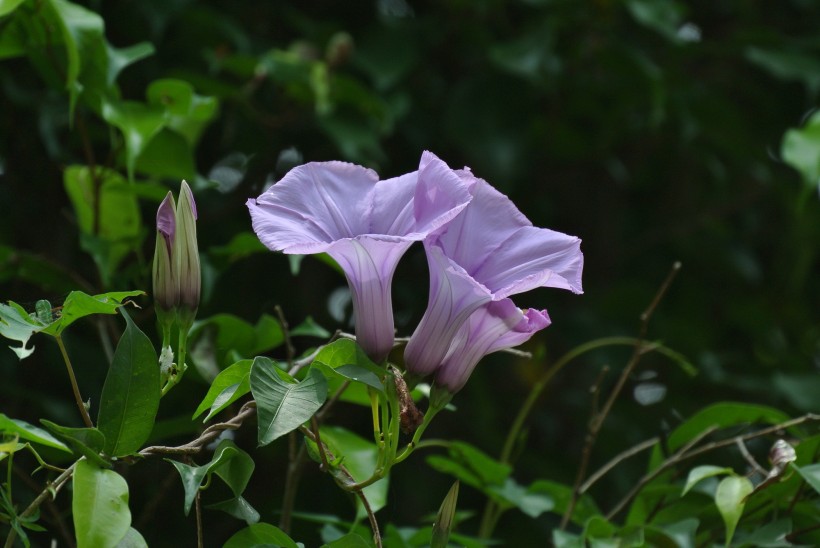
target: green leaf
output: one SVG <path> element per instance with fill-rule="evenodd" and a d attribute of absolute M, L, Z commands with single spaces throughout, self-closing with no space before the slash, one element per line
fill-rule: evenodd
<path fill-rule="evenodd" d="M 123 456 L 137 451 L 148 438 L 154 425 L 160 399 L 160 375 L 157 355 L 151 342 L 145 334 L 137 327 L 126 313 L 122 310 L 127 326 L 118 344 L 101 393 L 98 426 L 106 438 L 105 452 L 113 456 Z"/>
<path fill-rule="evenodd" d="M 255 468 L 255 463 L 251 456 L 243 450 L 237 447 L 229 440 L 223 440 L 222 444 L 226 446 L 233 446 L 237 452 L 231 459 L 225 462 L 220 466 L 213 469 L 218 477 L 220 477 L 228 486 L 237 498 L 245 491 Z"/>
<path fill-rule="evenodd" d="M 322 548 L 370 548 L 374 545 L 368 542 L 356 533 L 349 533 L 333 541 L 322 545 Z"/>
<path fill-rule="evenodd" d="M 428 463 L 438 471 L 450 474 L 467 484 L 484 491 L 489 495 L 496 495 L 496 490 L 503 489 L 505 482 L 511 472 L 511 466 L 499 462 L 477 448 L 464 442 L 453 442 L 449 447 L 449 457 L 435 455 L 427 458 Z M 490 485 L 498 489 L 489 489 Z"/>
<path fill-rule="evenodd" d="M 320 429 L 322 441 L 329 446 L 335 457 L 344 459 L 343 464 L 357 483 L 369 479 L 373 474 L 376 468 L 378 456 L 378 449 L 372 441 L 363 438 L 341 427 L 326 426 Z M 363 491 L 374 513 L 387 505 L 387 496 L 389 484 L 389 475 L 365 488 Z M 357 498 L 357 518 L 363 518 L 367 515 Z"/>
<path fill-rule="evenodd" d="M 208 464 L 201 466 L 192 466 L 168 459 L 165 460 L 169 462 L 177 469 L 181 477 L 185 494 L 184 503 L 184 512 L 186 516 L 189 514 L 192 504 L 204 481 L 210 475 L 231 460 L 244 452 L 240 449 L 230 440 L 223 440 L 217 448 L 211 460 Z M 245 457 L 250 458 L 245 452 Z"/>
<path fill-rule="evenodd" d="M 686 443 L 705 431 L 713 427 L 723 428 L 740 424 L 757 423 L 777 424 L 788 420 L 789 416 L 778 410 L 770 407 L 759 405 L 729 402 L 723 402 L 706 407 L 688 419 L 674 430 L 669 437 L 668 444 L 670 451 L 675 451 Z"/>
<path fill-rule="evenodd" d="M 137 530 L 132 527 L 130 527 L 123 538 L 116 546 L 116 548 L 148 548 L 148 545 L 144 538 Z"/>
<path fill-rule="evenodd" d="M 541 493 L 549 496 L 553 502 L 554 506 L 552 512 L 561 515 L 565 513 L 572 498 L 572 487 L 563 484 L 547 480 L 536 480 L 527 490 L 532 493 Z M 592 517 L 601 513 L 594 501 L 588 494 L 584 494 L 576 502 L 571 518 L 574 523 L 581 525 Z"/>
<path fill-rule="evenodd" d="M 507 507 L 516 507 L 524 513 L 532 518 L 537 518 L 543 513 L 552 510 L 555 505 L 551 497 L 544 493 L 533 491 L 524 487 L 519 484 L 512 478 L 508 477 L 502 486 L 491 486 L 487 489 L 504 502 Z"/>
<path fill-rule="evenodd" d="M 748 478 L 733 475 L 723 479 L 718 486 L 715 496 L 715 503 L 723 519 L 726 530 L 726 547 L 730 545 L 737 525 L 743 512 L 746 497 L 754 490 L 753 486 L 751 482 Z"/>
<path fill-rule="evenodd" d="M 63 266 L 33 252 L 0 244 L 0 283 L 15 280 L 27 281 L 39 287 L 50 294 L 58 294 L 63 295 L 67 294 L 77 286 L 76 281 L 72 280 L 70 271 Z"/>
<path fill-rule="evenodd" d="M 599 516 L 593 516 L 592 518 L 588 519 L 584 527 L 582 538 L 587 540 L 595 538 L 609 538 L 614 536 L 616 532 L 616 527 L 603 517 Z"/>
<path fill-rule="evenodd" d="M 349 339 L 339 339 L 321 349 L 315 358 L 313 363 L 322 364 L 331 369 L 337 369 L 347 365 L 353 365 L 357 368 L 347 368 L 342 371 L 349 370 L 353 375 L 368 382 L 357 382 L 353 384 L 342 394 L 341 400 L 370 407 L 370 399 L 366 387 L 369 383 L 375 388 L 374 376 L 379 379 L 385 375 L 385 370 L 371 361 L 360 347 L 353 341 Z M 330 377 L 329 390 L 336 391 L 345 380 L 353 380 L 341 373 Z M 362 377 L 364 373 L 361 369 L 368 371 L 374 375 Z M 378 390 L 383 392 L 383 387 Z"/>
<path fill-rule="evenodd" d="M 144 232 L 137 198 L 133 191 L 133 187 L 117 172 L 99 167 L 93 172 L 86 166 L 73 165 L 65 169 L 63 176 L 64 186 L 73 206 L 81 233 L 81 242 L 83 249 L 91 254 L 106 280 L 110 280 L 120 264 L 128 255 L 137 252 L 142 242 Z"/>
<path fill-rule="evenodd" d="M 219 373 L 213 381 L 206 395 L 194 413 L 192 419 L 202 414 L 207 409 L 211 408 L 204 421 L 208 420 L 223 409 L 250 391 L 250 372 L 253 361 L 247 359 L 238 361 Z"/>
<path fill-rule="evenodd" d="M 66 88 L 70 95 L 70 115 L 72 119 L 77 99 L 83 88 L 79 81 L 85 63 L 94 61 L 95 53 L 102 53 L 101 45 L 104 29 L 103 20 L 99 15 L 79 5 L 63 0 L 49 0 L 48 5 L 52 10 L 62 35 L 68 61 L 66 73 Z"/>
<path fill-rule="evenodd" d="M 136 159 L 135 171 L 143 175 L 153 178 L 178 181 L 183 180 L 193 181 L 196 177 L 196 167 L 191 146 L 183 136 L 167 128 L 162 128 L 146 145 Z"/>
<path fill-rule="evenodd" d="M 683 496 L 700 481 L 707 478 L 725 474 L 733 474 L 733 470 L 731 468 L 708 465 L 704 465 L 694 468 L 689 472 L 685 486 L 681 494 Z"/>
<path fill-rule="evenodd" d="M 349 339 L 339 339 L 321 349 L 314 359 L 315 362 L 320 362 L 334 369 L 341 366 L 350 364 L 357 365 L 378 374 L 385 371 L 369 359 L 362 348 L 353 341 Z"/>
<path fill-rule="evenodd" d="M 799 466 L 792 464 L 792 466 L 814 490 L 820 493 L 820 463 L 814 464 L 803 466 Z"/>
<path fill-rule="evenodd" d="M 149 104 L 163 108 L 166 116 L 167 126 L 184 137 L 191 147 L 195 146 L 203 130 L 217 114 L 218 102 L 215 98 L 202 96 L 195 94 L 193 86 L 186 81 L 175 79 L 160 79 L 151 83 L 146 91 L 147 99 Z"/>
<path fill-rule="evenodd" d="M 245 548 L 253 546 L 268 545 L 279 546 L 283 548 L 299 548 L 299 546 L 285 533 L 279 528 L 267 523 L 258 523 L 241 530 L 228 539 L 222 548 Z"/>
<path fill-rule="evenodd" d="M 152 55 L 155 51 L 154 46 L 148 42 L 142 42 L 123 48 L 115 48 L 106 42 L 107 64 L 106 81 L 109 86 L 113 86 L 120 72 L 128 66 Z"/>
<path fill-rule="evenodd" d="M 253 349 L 250 353 L 255 354 L 269 351 L 281 345 L 284 341 L 284 332 L 278 320 L 267 314 L 263 314 L 254 326 L 255 342 Z"/>
<path fill-rule="evenodd" d="M 94 314 L 115 314 L 119 308 L 123 306 L 127 298 L 144 295 L 143 291 L 112 292 L 91 296 L 79 291 L 74 291 L 69 294 L 63 304 L 58 319 L 44 328 L 41 332 L 55 336 L 60 335 L 67 327 L 79 319 Z"/>
<path fill-rule="evenodd" d="M 787 131 L 784 136 L 781 148 L 781 155 L 784 161 L 800 173 L 806 185 L 816 188 L 820 183 L 820 113 L 815 113 L 808 120 L 803 128 L 794 128 Z"/>
<path fill-rule="evenodd" d="M 227 264 L 231 264 L 252 255 L 259 253 L 265 253 L 269 252 L 268 248 L 264 246 L 254 232 L 247 231 L 236 234 L 226 245 L 211 247 L 208 251 L 209 255 L 220 260 Z M 294 333 L 295 329 L 290 332 L 292 336 Z"/>
<path fill-rule="evenodd" d="M 696 544 L 695 540 L 699 521 L 693 518 L 689 518 L 667 525 L 659 526 L 647 526 L 645 529 L 646 539 L 649 546 L 670 546 L 678 548 L 695 548 Z"/>
<path fill-rule="evenodd" d="M 78 456 L 84 456 L 102 468 L 110 468 L 113 466 L 99 455 L 105 444 L 105 437 L 99 429 L 95 428 L 73 428 L 61 426 L 45 419 L 40 419 L 40 422 L 73 450 L 74 454 Z"/>
<path fill-rule="evenodd" d="M 127 483 L 119 474 L 111 470 L 102 469 L 87 460 L 79 460 L 76 465 L 73 477 L 73 489 L 72 508 L 78 548 L 98 548 L 104 546 L 116 546 L 127 534 L 131 521 L 131 515 L 128 505 L 129 492 Z"/>
<path fill-rule="evenodd" d="M 585 548 L 585 543 L 580 536 L 555 528 L 552 532 L 552 542 L 555 548 Z"/>
<path fill-rule="evenodd" d="M 0 335 L 12 340 L 18 341 L 22 343 L 21 347 L 8 346 L 18 357 L 21 360 L 31 355 L 34 351 L 35 347 L 25 347 L 28 341 L 32 335 L 43 330 L 45 326 L 35 319 L 30 316 L 22 307 L 10 300 L 8 305 L 0 303 Z"/>
<path fill-rule="evenodd" d="M 71 449 L 64 443 L 53 436 L 47 431 L 18 419 L 11 419 L 4 414 L 0 413 L 0 432 L 19 436 L 19 438 L 70 453 Z"/>
<path fill-rule="evenodd" d="M 117 543 L 117 548 L 148 548 L 148 544 L 143 536 L 137 530 L 129 526 L 128 531 L 119 543 Z"/>
<path fill-rule="evenodd" d="M 272 349 L 280 345 L 284 339 L 281 328 L 277 320 L 268 315 L 262 315 L 255 326 L 236 316 L 229 314 L 217 314 L 208 318 L 195 322 L 189 334 L 189 341 L 192 359 L 199 372 L 207 379 L 215 378 L 223 365 L 237 360 L 228 361 L 231 355 L 238 354 L 240 358 L 249 358 Z"/>
<path fill-rule="evenodd" d="M 292 384 L 282 381 L 272 365 L 256 358 L 251 368 L 250 379 L 251 390 L 257 403 L 258 427 L 258 440 L 260 446 L 269 444 L 276 439 L 294 430 L 311 418 L 324 402 L 327 396 L 327 383 L 324 377 L 318 370 L 311 368 L 303 381 L 297 384 Z"/>
<path fill-rule="evenodd" d="M 747 59 L 765 70 L 779 80 L 802 82 L 814 95 L 820 87 L 820 63 L 816 55 L 793 48 L 771 49 L 752 46 L 744 52 Z"/>
<path fill-rule="evenodd" d="M 125 141 L 125 150 L 126 166 L 129 181 L 133 181 L 136 162 L 151 140 L 156 136 L 166 123 L 165 113 L 162 108 L 132 101 L 122 101 L 107 99 L 102 102 L 102 115 L 103 119 L 121 131 Z"/>
<path fill-rule="evenodd" d="M 327 377 L 339 376 L 346 380 L 366 385 L 383 394 L 384 394 L 384 386 L 382 382 L 376 374 L 369 370 L 357 365 L 351 364 L 341 365 L 335 369 L 320 362 L 314 362 L 314 365 L 318 367 Z"/>
<path fill-rule="evenodd" d="M 788 518 L 783 518 L 767 524 L 741 539 L 736 543 L 745 546 L 772 548 L 787 548 L 795 546 L 795 544 L 786 539 L 787 535 L 793 531 L 792 520 Z"/>
<path fill-rule="evenodd" d="M 224 501 L 208 505 L 206 508 L 220 510 L 236 518 L 244 521 L 249 525 L 259 522 L 260 516 L 259 512 L 254 509 L 247 500 L 240 496 Z"/>
<path fill-rule="evenodd" d="M 0 0 L 0 17 L 6 16 L 15 10 L 19 5 L 26 0 Z"/>
<path fill-rule="evenodd" d="M 678 34 L 678 30 L 682 23 L 686 10 L 684 5 L 674 0 L 628 0 L 626 4 L 633 18 L 639 23 L 657 32 L 672 42 L 682 42 Z"/>
<path fill-rule="evenodd" d="M 307 336 L 325 339 L 329 338 L 332 334 L 330 332 L 315 322 L 315 321 L 311 316 L 307 316 L 303 322 L 291 330 L 291 336 Z M 292 257 L 293 255 L 288 256 Z"/>

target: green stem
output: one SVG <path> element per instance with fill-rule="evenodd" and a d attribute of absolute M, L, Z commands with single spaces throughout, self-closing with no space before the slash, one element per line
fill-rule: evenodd
<path fill-rule="evenodd" d="M 7 498 L 10 504 L 12 503 L 12 478 L 13 464 L 14 450 L 8 454 L 7 471 Z"/>
<path fill-rule="evenodd" d="M 62 355 L 67 368 L 68 373 L 75 400 L 84 422 L 87 427 L 93 428 L 93 423 L 89 415 L 82 398 L 79 389 L 74 372 L 73 368 L 62 340 L 61 335 L 56 335 L 55 338 Z"/>
<path fill-rule="evenodd" d="M 562 370 L 569 362 L 586 353 L 599 348 L 614 345 L 633 346 L 639 342 L 638 338 L 628 337 L 606 337 L 590 341 L 576 347 L 565 354 L 560 358 L 548 369 L 542 375 L 534 385 L 524 403 L 521 407 L 513 423 L 505 442 L 499 461 L 505 464 L 509 464 L 514 445 L 527 418 L 548 384 L 556 374 Z"/>
<path fill-rule="evenodd" d="M 177 371 L 172 373 L 161 392 L 161 396 L 165 396 L 181 379 L 187 369 L 186 363 L 185 365 L 188 330 L 180 328 L 179 333 L 179 343 L 177 351 Z"/>
<path fill-rule="evenodd" d="M 403 461 L 412 454 L 415 449 L 421 447 L 420 439 L 426 429 L 432 421 L 435 416 L 445 406 L 437 407 L 431 405 L 428 409 L 424 416 L 422 424 L 417 428 L 411 441 L 405 448 L 404 451 L 395 458 L 393 464 L 397 464 Z M 428 442 L 427 445 L 433 445 L 432 443 Z"/>
<path fill-rule="evenodd" d="M 514 420 L 505 441 L 499 460 L 502 464 L 509 464 L 516 441 L 529 415 L 545 389 L 554 376 L 564 368 L 569 362 L 586 353 L 599 348 L 616 345 L 627 346 L 634 346 L 639 343 L 639 339 L 632 337 L 604 337 L 579 345 L 566 353 L 544 372 L 532 388 Z M 489 538 L 492 534 L 496 524 L 501 514 L 494 501 L 488 500 L 485 506 L 479 530 L 479 538 Z"/>
<path fill-rule="evenodd" d="M 72 476 L 76 463 L 75 462 L 43 490 L 18 517 L 25 518 L 35 513 L 41 504 L 48 498 L 52 496 L 56 497 L 56 494 L 60 489 Z M 16 529 L 11 528 L 4 544 L 4 548 L 12 548 L 17 535 Z"/>
<path fill-rule="evenodd" d="M 400 407 L 396 390 L 395 380 L 387 387 L 387 396 L 391 418 L 389 428 L 389 441 L 386 466 L 386 470 L 390 469 L 394 463 L 398 448 L 400 437 Z"/>

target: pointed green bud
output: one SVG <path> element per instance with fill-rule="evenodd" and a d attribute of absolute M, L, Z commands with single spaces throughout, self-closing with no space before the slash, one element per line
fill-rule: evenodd
<path fill-rule="evenodd" d="M 175 319 L 177 306 L 179 302 L 178 282 L 176 278 L 173 255 L 174 242 L 176 238 L 176 205 L 172 193 L 169 192 L 158 208 L 156 219 L 157 226 L 155 252 L 153 263 L 153 287 L 155 306 L 157 316 L 164 329 L 169 328 Z"/>
<path fill-rule="evenodd" d="M 178 317 L 181 329 L 187 330 L 193 322 L 199 305 L 201 288 L 201 272 L 196 229 L 197 210 L 192 191 L 187 183 L 183 181 L 181 187 L 176 212 L 177 232 L 173 247 L 174 264 L 177 268 L 177 272 L 179 287 L 179 300 Z"/>
<path fill-rule="evenodd" d="M 456 481 L 453 485 L 444 499 L 437 515 L 435 523 L 433 524 L 432 537 L 430 545 L 431 548 L 446 548 L 454 522 L 459 489 L 459 481 Z"/>

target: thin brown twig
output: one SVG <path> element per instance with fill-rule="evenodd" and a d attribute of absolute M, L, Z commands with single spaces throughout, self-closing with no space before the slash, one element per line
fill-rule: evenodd
<path fill-rule="evenodd" d="M 56 335 L 55 338 L 65 363 L 69 377 L 70 382 L 75 400 L 86 427 L 91 428 L 94 426 L 81 395 L 71 363 L 64 344 L 61 335 Z"/>
<path fill-rule="evenodd" d="M 763 468 L 755 459 L 749 452 L 744 443 L 742 439 L 736 439 L 735 442 L 741 454 L 746 461 L 752 468 L 756 472 L 761 475 L 765 477 L 768 475 L 768 471 Z"/>
<path fill-rule="evenodd" d="M 197 490 L 195 501 L 196 524 L 197 532 L 197 544 L 198 548 L 203 548 L 204 544 L 204 537 L 202 521 L 201 496 L 201 491 Z"/>
<path fill-rule="evenodd" d="M 301 448 L 297 452 L 294 457 L 290 459 L 285 479 L 285 483 L 279 527 L 285 532 L 289 534 L 291 525 L 291 518 L 298 486 L 302 471 L 307 459 L 306 445 L 302 444 Z"/>
<path fill-rule="evenodd" d="M 325 472 L 330 470 L 325 450 L 320 435 L 318 423 L 314 415 L 311 419 L 311 423 L 312 431 L 315 437 L 316 444 L 319 449 L 319 453 L 321 462 L 321 471 Z"/>
<path fill-rule="evenodd" d="M 75 462 L 46 487 L 29 505 L 19 516 L 19 518 L 25 518 L 33 515 L 44 501 L 50 496 L 56 497 L 56 495 L 62 487 L 71 477 L 76 466 Z M 4 548 L 12 548 L 17 535 L 16 529 L 11 528 L 7 537 Z"/>
<path fill-rule="evenodd" d="M 298 451 L 295 450 L 296 442 L 296 436 L 294 431 L 289 438 L 289 462 L 285 482 L 279 528 L 288 533 L 291 526 L 291 519 L 296 495 L 304 466 L 307 462 L 307 453 L 305 444 L 302 444 Z M 319 412 L 314 415 L 317 425 L 322 423 L 327 414 L 350 384 L 349 380 L 345 381 L 327 401 Z"/>
<path fill-rule="evenodd" d="M 280 305 L 276 304 L 274 308 L 282 328 L 287 358 L 288 369 L 292 369 L 294 365 L 295 348 L 292 343 L 289 325 L 285 317 L 283 310 Z"/>
<path fill-rule="evenodd" d="M 288 372 L 291 376 L 295 375 L 304 367 L 311 364 L 318 354 L 328 345 L 334 342 L 340 338 L 341 331 L 337 330 L 331 337 L 326 344 L 318 347 L 305 357 L 294 360 L 290 368 L 289 366 Z"/>
<path fill-rule="evenodd" d="M 785 540 L 791 543 L 796 543 L 798 537 L 816 530 L 820 529 L 820 523 L 818 523 L 796 531 L 790 533 L 785 536 Z"/>
<path fill-rule="evenodd" d="M 655 469 L 645 475 L 641 479 L 607 514 L 606 518 L 611 519 L 616 515 L 649 483 L 665 471 L 686 458 L 687 451 L 696 445 L 705 438 L 717 430 L 717 427 L 711 427 L 701 432 Z"/>
<path fill-rule="evenodd" d="M 733 445 L 739 440 L 744 442 L 753 439 L 781 432 L 783 430 L 809 422 L 815 422 L 820 421 L 820 414 L 809 414 L 746 434 L 732 437 L 708 443 L 696 448 L 693 448 L 705 437 L 717 430 L 716 426 L 702 432 L 692 440 L 668 458 L 656 468 L 643 476 L 623 499 L 616 504 L 606 517 L 610 519 L 619 513 L 644 487 L 661 473 L 684 460 L 688 460 L 717 449 Z"/>
<path fill-rule="evenodd" d="M 587 492 L 598 480 L 623 461 L 643 451 L 652 447 L 661 440 L 659 437 L 653 437 L 642 442 L 618 454 L 595 472 L 580 486 L 579 490 L 581 494 Z"/>
<path fill-rule="evenodd" d="M 353 489 L 352 491 L 358 496 L 362 503 L 369 520 L 373 534 L 373 539 L 377 548 L 382 548 L 383 546 L 378 524 L 371 507 L 362 489 Z M 331 451 L 319 440 L 315 436 L 313 432 L 309 429 L 301 425 L 300 429 L 305 435 L 315 443 L 317 443 L 317 447 L 320 454 L 324 453 L 323 462 L 327 462 L 327 457 L 329 454 L 331 462 L 335 459 Z M 350 484 L 355 484 L 356 480 L 344 465 L 340 464 L 335 467 L 346 477 Z M 334 480 L 341 486 L 340 480 L 334 476 Z M 325 469 L 330 472 L 330 468 Z"/>
<path fill-rule="evenodd" d="M 249 401 L 244 404 L 236 416 L 228 421 L 211 425 L 202 432 L 199 437 L 192 441 L 183 445 L 174 447 L 166 446 L 151 446 L 144 449 L 139 452 L 140 456 L 171 455 L 192 455 L 200 452 L 203 447 L 215 439 L 225 430 L 235 430 L 242 426 L 244 420 L 252 416 L 256 413 L 256 401 Z"/>
<path fill-rule="evenodd" d="M 167 472 L 166 476 L 161 482 L 154 495 L 143 507 L 138 519 L 134 521 L 136 530 L 142 530 L 149 522 L 155 518 L 159 505 L 163 498 L 170 492 L 171 488 L 176 481 L 179 475 L 175 468 L 171 467 Z"/>
<path fill-rule="evenodd" d="M 599 411 L 598 407 L 600 395 L 602 391 L 602 385 L 604 380 L 610 369 L 608 365 L 603 366 L 590 390 L 592 395 L 591 412 L 593 417 L 597 415 Z"/>
<path fill-rule="evenodd" d="M 74 541 L 73 534 L 69 531 L 61 514 L 51 499 L 44 499 L 44 504 L 61 535 L 66 547 L 74 547 Z M 39 490 L 40 486 L 32 478 L 28 473 L 19 468 L 15 463 L 13 467 L 15 473 L 23 482 L 27 484 L 29 488 L 35 491 Z"/>
<path fill-rule="evenodd" d="M 576 475 L 571 498 L 561 521 L 560 530 L 566 529 L 581 493 L 580 488 L 584 480 L 591 457 L 592 451 L 599 433 L 615 402 L 620 395 L 628 379 L 640 361 L 641 357 L 649 350 L 645 342 L 649 322 L 655 310 L 667 291 L 681 267 L 681 263 L 676 261 L 647 308 L 640 316 L 640 322 L 639 335 L 632 354 L 600 412 L 596 414 L 591 418 L 582 453 L 581 462 Z"/>

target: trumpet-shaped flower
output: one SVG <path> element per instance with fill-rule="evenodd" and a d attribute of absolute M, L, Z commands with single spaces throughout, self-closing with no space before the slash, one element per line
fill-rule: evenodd
<path fill-rule="evenodd" d="M 509 299 L 496 300 L 480 307 L 462 324 L 451 345 L 447 356 L 436 372 L 436 383 L 451 393 L 457 392 L 464 386 L 478 362 L 487 354 L 500 350 L 517 346 L 528 340 L 536 332 L 548 326 L 551 322 L 545 310 L 521 310 Z"/>
<path fill-rule="evenodd" d="M 421 240 L 458 215 L 470 200 L 470 195 L 460 177 L 432 153 L 424 152 L 418 171 L 380 182 L 375 172 L 360 166 L 341 162 L 311 163 L 296 167 L 258 198 L 247 201 L 255 231 L 262 243 L 272 250 L 301 254 L 325 252 L 335 259 L 344 272 L 352 292 L 357 340 L 373 360 L 379 362 L 385 359 L 393 345 L 394 331 L 391 296 L 392 278 L 399 259 L 413 242 Z"/>
<path fill-rule="evenodd" d="M 408 370 L 421 376 L 435 372 L 451 386 L 461 386 L 477 360 L 486 353 L 522 342 L 550 323 L 544 313 L 518 311 L 507 297 L 538 287 L 555 287 L 582 293 L 581 277 L 583 261 L 578 238 L 550 230 L 534 227 L 509 199 L 484 181 L 476 178 L 467 169 L 457 172 L 468 187 L 473 198 L 465 211 L 425 241 L 431 280 L 427 310 L 405 349 L 405 360 Z M 473 341 L 475 348 L 466 348 L 466 341 Z"/>

